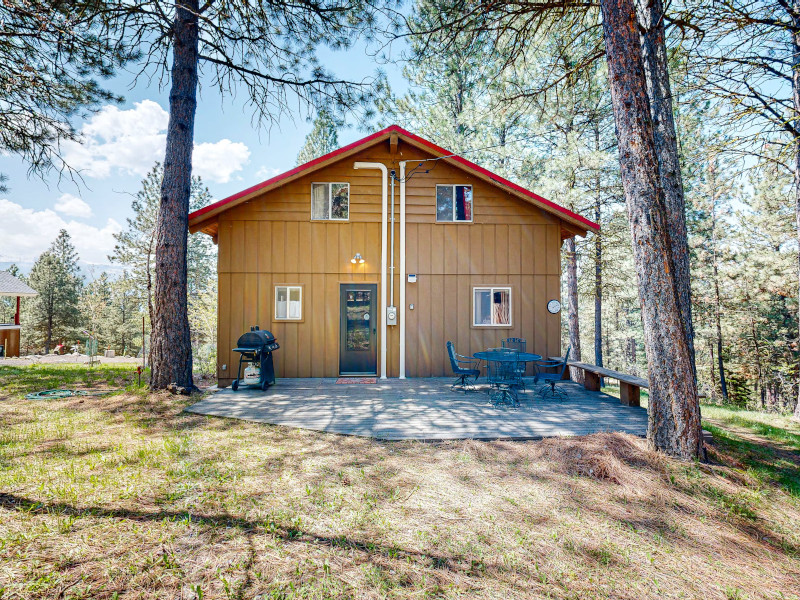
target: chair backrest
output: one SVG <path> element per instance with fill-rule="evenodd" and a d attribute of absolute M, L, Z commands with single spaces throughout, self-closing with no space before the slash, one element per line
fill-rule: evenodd
<path fill-rule="evenodd" d="M 448 341 L 446 345 L 447 347 L 449 357 L 453 371 L 456 372 L 460 369 L 456 359 L 454 345 L 451 341 Z"/>
<path fill-rule="evenodd" d="M 487 382 L 490 384 L 508 384 L 513 382 L 516 378 L 515 368 L 517 363 L 516 362 L 487 360 Z"/>
<path fill-rule="evenodd" d="M 568 346 L 568 347 L 564 360 L 563 367 L 562 365 L 561 377 L 563 380 L 564 373 L 565 373 L 568 366 L 569 357 L 571 350 L 571 346 Z"/>
<path fill-rule="evenodd" d="M 526 340 L 522 338 L 507 338 L 502 340 L 502 346 L 505 348 L 509 348 L 517 350 L 521 352 L 526 352 Z"/>

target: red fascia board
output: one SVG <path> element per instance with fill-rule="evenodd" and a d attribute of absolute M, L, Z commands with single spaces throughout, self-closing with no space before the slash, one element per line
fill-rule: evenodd
<path fill-rule="evenodd" d="M 493 173 L 462 157 L 455 155 L 447 150 L 396 125 L 392 125 L 386 128 L 283 173 L 226 198 L 198 210 L 189 215 L 189 221 L 193 220 L 209 212 L 266 187 L 309 169 L 318 164 L 391 133 L 395 132 L 453 160 L 463 166 L 535 200 L 556 211 L 578 221 L 589 229 L 596 231 L 600 230 L 599 225 L 500 176 Z"/>

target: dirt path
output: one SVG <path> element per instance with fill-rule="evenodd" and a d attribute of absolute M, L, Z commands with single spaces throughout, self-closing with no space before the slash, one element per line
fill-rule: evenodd
<path fill-rule="evenodd" d="M 744 441 L 770 448 L 776 455 L 776 457 L 800 464 L 800 453 L 789 446 L 778 440 L 771 439 L 756 433 L 747 427 L 729 423 L 722 420 L 705 418 L 704 421 L 714 426 L 734 434 Z"/>

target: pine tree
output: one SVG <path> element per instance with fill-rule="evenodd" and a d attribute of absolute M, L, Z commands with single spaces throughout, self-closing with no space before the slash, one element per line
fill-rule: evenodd
<path fill-rule="evenodd" d="M 102 103 L 120 101 L 120 97 L 102 87 L 97 80 L 112 77 L 116 70 L 138 56 L 138 48 L 128 49 L 119 35 L 115 34 L 108 19 L 109 3 L 92 0 L 49 1 L 38 0 L 7 0 L 0 3 L 0 27 L 3 41 L 0 45 L 0 151 L 19 154 L 33 172 L 41 174 L 52 166 L 61 167 L 60 144 L 67 140 L 78 140 L 79 134 L 71 124 L 82 109 L 94 110 Z"/>
<path fill-rule="evenodd" d="M 196 0 L 175 0 L 169 3 L 114 2 L 108 13 L 116 17 L 117 30 L 132 47 L 141 47 L 146 55 L 144 70 L 157 69 L 163 81 L 169 81 L 169 116 L 155 240 L 155 268 L 153 272 L 153 293 L 150 387 L 161 390 L 171 383 L 193 389 L 191 334 L 188 317 L 187 262 L 188 226 L 195 125 L 201 67 L 223 96 L 243 90 L 257 120 L 272 123 L 297 100 L 308 106 L 329 106 L 335 110 L 353 111 L 362 106 L 368 117 L 373 81 L 350 81 L 332 76 L 319 63 L 316 50 L 323 45 L 337 50 L 350 47 L 363 33 L 369 37 L 377 24 L 375 3 L 337 0 L 309 3 L 261 2 L 200 2 Z"/>
<path fill-rule="evenodd" d="M 304 145 L 298 155 L 297 160 L 297 165 L 301 165 L 327 153 L 331 152 L 339 147 L 338 136 L 338 125 L 329 111 L 323 109 L 319 111 L 317 116 L 314 121 L 312 130 L 306 137 Z"/>
<path fill-rule="evenodd" d="M 76 329 L 80 324 L 79 302 L 82 279 L 79 275 L 77 265 L 77 254 L 68 233 L 62 229 L 58 236 L 49 249 L 38 258 L 32 269 L 27 282 L 39 294 L 26 303 L 26 325 L 32 334 L 36 343 L 44 346 L 44 353 L 49 353 L 54 341 L 59 340 L 69 341 L 69 337 L 75 337 Z"/>
<path fill-rule="evenodd" d="M 108 257 L 111 262 L 123 265 L 129 268 L 128 277 L 132 280 L 134 289 L 138 291 L 138 298 L 147 308 L 148 315 L 152 316 L 152 287 L 155 256 L 155 232 L 160 199 L 160 188 L 163 177 L 163 166 L 157 162 L 141 183 L 142 187 L 132 202 L 133 217 L 128 217 L 125 230 L 113 235 L 116 241 L 114 252 Z M 215 249 L 208 236 L 189 236 L 187 251 L 187 287 L 190 298 L 203 293 L 213 278 L 215 270 Z M 207 205 L 212 201 L 212 196 L 200 177 L 193 177 L 190 194 L 190 210 L 194 211 Z"/>

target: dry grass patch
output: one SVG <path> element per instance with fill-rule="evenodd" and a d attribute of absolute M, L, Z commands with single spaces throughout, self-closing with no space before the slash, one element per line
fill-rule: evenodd
<path fill-rule="evenodd" d="M 389 443 L 187 414 L 175 396 L 142 393 L 80 400 L 37 402 L 11 398 L 0 404 L 0 579 L 4 598 L 756 598 L 797 598 L 800 587 L 800 502 L 784 489 L 729 464 L 735 449 L 712 455 L 722 466 L 679 464 L 647 450 L 643 440 L 618 433 L 530 442 Z"/>

